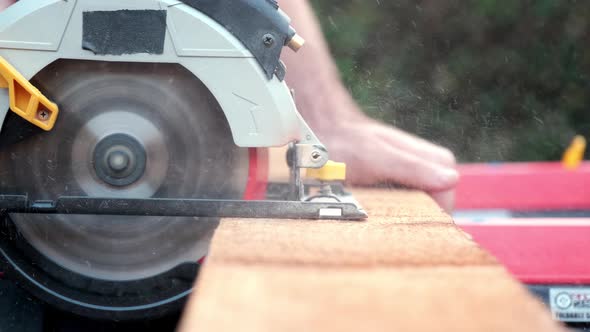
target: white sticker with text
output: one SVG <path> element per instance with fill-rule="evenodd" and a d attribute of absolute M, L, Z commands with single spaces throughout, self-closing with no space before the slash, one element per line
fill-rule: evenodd
<path fill-rule="evenodd" d="M 550 307 L 555 319 L 566 322 L 590 322 L 590 288 L 581 288 L 550 288 L 549 295 Z"/>

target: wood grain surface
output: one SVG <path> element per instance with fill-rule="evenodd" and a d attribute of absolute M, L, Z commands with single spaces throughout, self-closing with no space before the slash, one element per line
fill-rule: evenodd
<path fill-rule="evenodd" d="M 480 248 L 425 194 L 418 192 L 357 189 L 353 191 L 370 215 L 369 220 L 361 222 L 226 219 L 222 221 L 213 238 L 210 254 L 201 272 L 195 291 L 186 308 L 179 331 L 483 331 L 563 331 L 562 327 L 552 320 L 547 310 L 504 270 L 492 256 Z"/>

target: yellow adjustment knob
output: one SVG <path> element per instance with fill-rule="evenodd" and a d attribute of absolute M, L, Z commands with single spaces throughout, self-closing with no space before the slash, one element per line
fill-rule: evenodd
<path fill-rule="evenodd" d="M 307 169 L 306 176 L 309 178 L 313 178 L 322 181 L 344 181 L 346 178 L 346 164 L 332 161 L 328 161 L 322 168 L 314 169 Z"/>
<path fill-rule="evenodd" d="M 586 139 L 582 136 L 578 135 L 574 137 L 574 138 L 569 146 L 566 150 L 563 155 L 562 162 L 563 166 L 568 169 L 574 169 L 578 167 L 581 163 L 584 158 L 585 151 L 586 147 Z"/>

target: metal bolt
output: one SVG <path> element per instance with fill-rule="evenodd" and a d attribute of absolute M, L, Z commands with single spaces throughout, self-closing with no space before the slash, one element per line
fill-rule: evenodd
<path fill-rule="evenodd" d="M 313 151 L 311 154 L 311 156 L 312 160 L 316 162 L 321 159 L 322 156 L 320 152 L 316 151 Z"/>
<path fill-rule="evenodd" d="M 47 111 L 43 109 L 42 109 L 38 111 L 37 114 L 38 119 L 45 121 L 49 119 L 49 117 L 50 113 Z"/>
<path fill-rule="evenodd" d="M 273 35 L 271 34 L 265 34 L 263 37 L 263 42 L 266 47 L 270 47 L 274 45 L 275 40 Z"/>

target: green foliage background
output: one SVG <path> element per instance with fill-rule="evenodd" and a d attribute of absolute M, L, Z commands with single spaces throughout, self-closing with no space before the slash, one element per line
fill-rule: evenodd
<path fill-rule="evenodd" d="M 590 135 L 590 0 L 504 0 L 313 0 L 314 5 L 346 85 L 368 114 L 451 148 L 462 161 L 527 160 L 557 160 L 575 134 Z"/>

